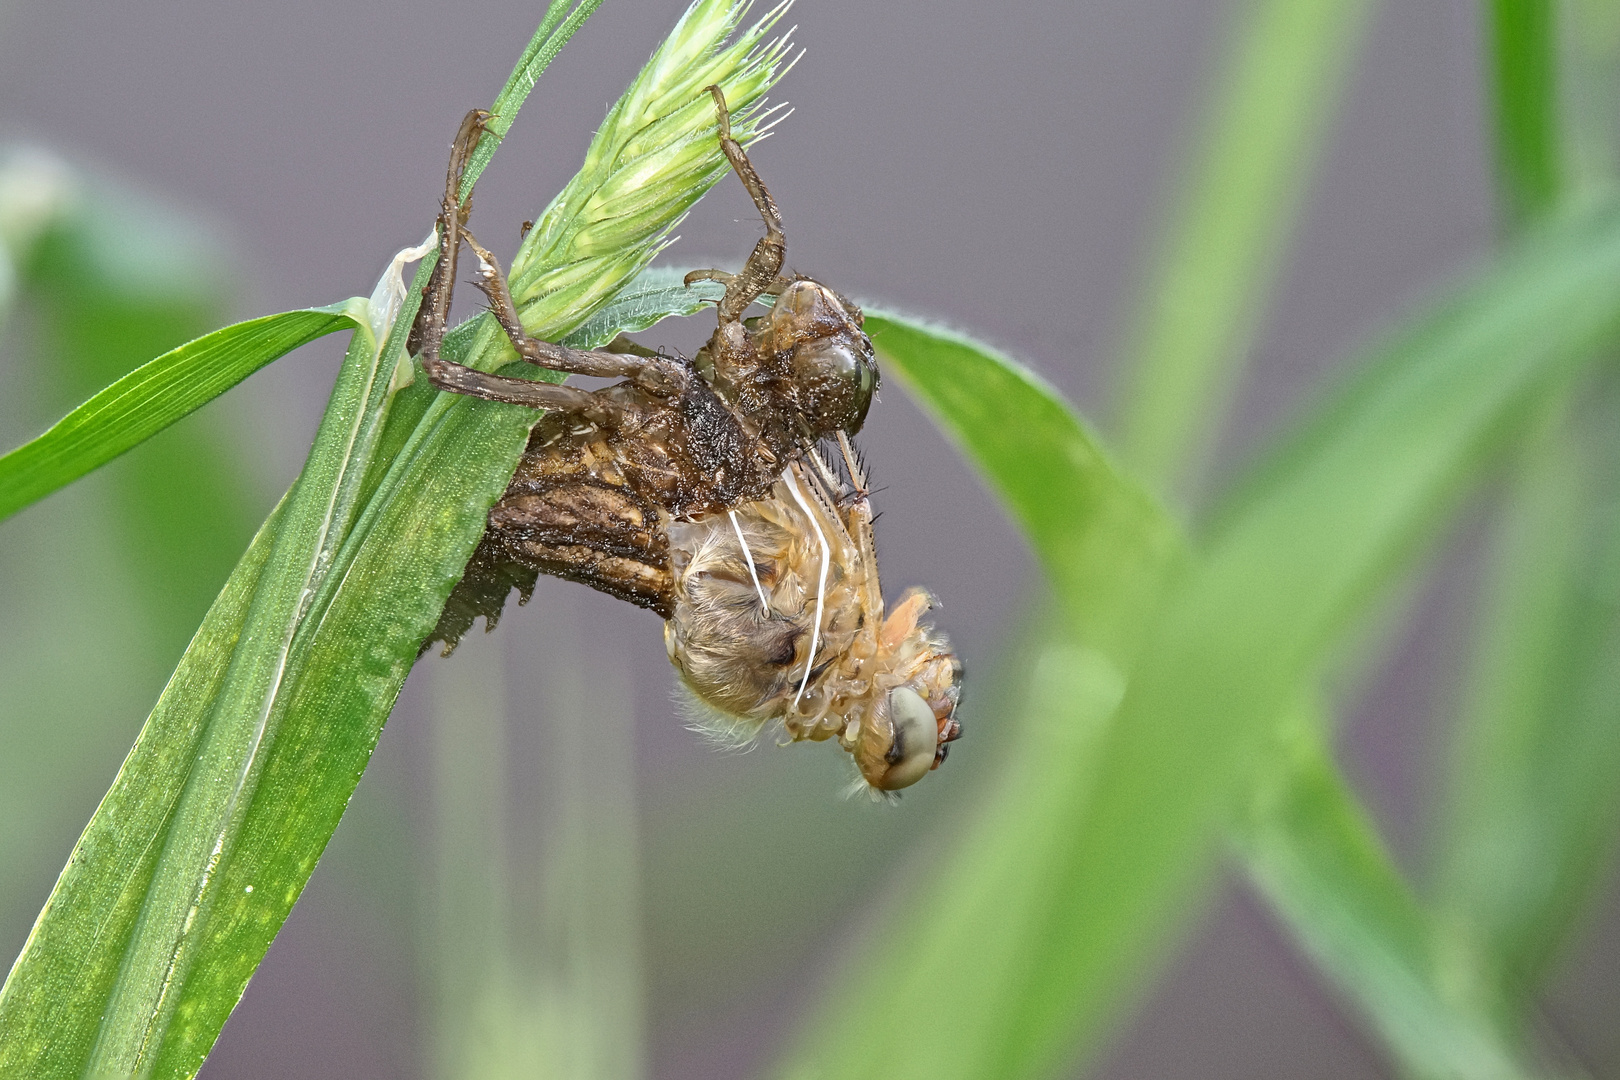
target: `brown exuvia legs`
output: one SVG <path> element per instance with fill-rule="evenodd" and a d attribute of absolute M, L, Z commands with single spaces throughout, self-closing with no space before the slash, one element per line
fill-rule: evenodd
<path fill-rule="evenodd" d="M 459 191 L 467 161 L 478 142 L 489 114 L 475 109 L 465 117 L 454 143 L 439 219 L 441 256 L 430 281 L 412 338 L 430 382 L 442 390 L 535 408 L 570 412 L 602 427 L 618 427 L 635 418 L 633 403 L 576 387 L 501 376 L 474 369 L 440 357 L 461 242 L 465 240 L 480 260 L 476 285 L 487 295 L 493 313 L 521 358 L 537 366 L 562 373 L 627 379 L 653 396 L 666 399 L 678 396 L 690 376 L 689 368 L 662 356 L 600 350 L 576 350 L 530 337 L 523 329 L 498 260 L 465 229 L 471 200 L 462 201 Z M 723 281 L 726 291 L 718 306 L 717 359 L 721 367 L 751 368 L 752 352 L 742 327 L 741 314 L 759 296 L 778 292 L 786 283 L 779 275 L 786 249 L 780 213 L 739 143 L 731 136 L 729 112 L 720 87 L 709 86 L 718 110 L 720 146 L 757 206 L 767 230 L 738 275 L 709 270 L 688 274 L 687 283 L 705 279 Z"/>
<path fill-rule="evenodd" d="M 687 276 L 686 283 L 704 279 L 722 281 L 725 285 L 725 293 L 718 306 L 719 324 L 736 323 L 749 305 L 776 286 L 785 255 L 786 243 L 779 210 L 740 144 L 732 137 L 728 107 L 719 85 L 710 85 L 707 89 L 714 98 L 717 107 L 720 146 L 736 174 L 748 191 L 766 226 L 766 235 L 759 240 L 741 271 L 734 276 L 715 271 L 697 271 Z"/>

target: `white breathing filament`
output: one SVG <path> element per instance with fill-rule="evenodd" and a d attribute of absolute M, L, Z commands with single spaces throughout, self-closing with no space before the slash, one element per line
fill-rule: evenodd
<path fill-rule="evenodd" d="M 770 604 L 757 575 L 755 564 L 751 554 L 751 550 L 741 528 L 734 509 L 728 513 L 735 532 L 741 546 L 742 551 L 752 582 L 761 601 L 762 607 L 766 615 L 770 615 Z"/>
<path fill-rule="evenodd" d="M 783 475 L 788 487 L 795 500 L 805 513 L 818 540 L 822 557 L 815 608 L 815 616 L 809 653 L 803 678 L 796 694 L 793 707 L 797 708 L 810 678 L 819 642 L 819 631 L 822 618 L 825 592 L 829 568 L 830 552 L 827 542 L 814 513 L 799 489 L 791 469 Z"/>

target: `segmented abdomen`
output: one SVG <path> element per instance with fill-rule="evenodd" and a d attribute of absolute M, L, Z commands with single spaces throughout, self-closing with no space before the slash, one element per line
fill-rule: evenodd
<path fill-rule="evenodd" d="M 451 649 L 480 614 L 493 627 L 513 587 L 526 603 L 540 572 L 581 582 L 669 618 L 673 605 L 664 511 L 630 483 L 641 471 L 627 465 L 624 441 L 555 412 L 544 416 L 536 426 L 507 491 L 491 510 L 486 531 L 425 646 L 441 639 Z"/>
<path fill-rule="evenodd" d="M 561 412 L 547 413 L 536 425 L 507 491 L 491 510 L 487 530 L 428 642 L 443 640 L 451 647 L 481 614 L 493 626 L 512 587 L 527 601 L 539 572 L 577 581 L 670 618 L 674 609 L 667 532 L 669 521 L 719 511 L 767 495 L 776 472 L 776 455 L 745 434 L 739 421 L 701 379 L 694 377 L 676 400 L 655 399 L 626 382 L 597 393 L 625 407 L 624 421 L 610 429 Z"/>

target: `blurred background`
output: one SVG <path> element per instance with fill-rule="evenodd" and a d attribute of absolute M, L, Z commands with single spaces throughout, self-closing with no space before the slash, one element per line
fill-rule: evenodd
<path fill-rule="evenodd" d="M 418 664 L 345 821 L 205 1068 L 204 1078 L 487 1075 L 536 1048 L 502 1043 L 515 1010 L 562 1076 L 687 1078 L 749 1076 L 770 1062 L 868 906 L 968 792 L 997 746 L 997 686 L 1013 670 L 1039 585 L 1022 540 L 924 417 L 893 387 L 875 405 L 863 441 L 874 465 L 886 591 L 926 583 L 968 669 L 967 736 L 943 771 L 890 808 L 840 799 L 848 766 L 828 747 L 758 748 L 718 754 L 685 729 L 656 618 L 578 586 L 544 580 L 533 602 L 456 653 Z M 122 371 L 224 321 L 368 293 L 387 259 L 430 229 L 450 138 L 464 110 L 490 101 L 541 13 L 539 3 L 324 0 L 261 5 L 0 1 L 0 139 L 51 151 L 6 159 L 80 207 L 0 337 L 0 446 L 20 443 Z M 959 325 L 1027 360 L 1105 428 L 1125 318 L 1238 3 L 1163 0 L 901 5 L 801 0 L 790 18 L 808 52 L 777 93 L 797 110 L 753 157 L 786 216 L 790 264 L 839 288 Z M 115 465 L 0 526 L 0 956 L 12 957 L 206 605 L 305 454 L 343 348 L 332 338 L 306 348 Z M 1406 0 L 1377 9 L 1256 348 L 1235 428 L 1209 467 L 1225 478 L 1353 346 L 1487 250 L 1496 235 L 1483 116 L 1479 6 L 1466 0 Z M 1101 1061 L 1104 1076 L 1375 1077 L 1390 1067 L 1235 879 Z M 1414 616 L 1382 649 L 1370 683 L 1344 704 L 1340 756 L 1407 867 L 1424 852 L 1446 698 L 1462 646 L 1478 529 L 1467 524 L 1407 598 Z M 683 8 L 681 0 L 607 0 L 548 71 L 479 188 L 472 228 L 501 255 L 574 170 L 597 122 Z M 1620 1076 L 1620 905 L 1612 889 L 1547 996 L 1545 1031 L 1596 1076 Z M 737 261 L 760 233 L 741 188 L 728 179 L 690 216 L 669 259 L 683 265 Z M 703 317 L 645 334 L 647 342 L 692 349 L 713 326 Z"/>

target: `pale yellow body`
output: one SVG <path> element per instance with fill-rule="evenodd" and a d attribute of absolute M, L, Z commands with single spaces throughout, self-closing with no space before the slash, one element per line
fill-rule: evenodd
<path fill-rule="evenodd" d="M 871 529 L 871 510 L 864 493 L 835 478 L 818 463 L 795 462 L 777 483 L 770 498 L 668 527 L 676 603 L 674 615 L 666 624 L 666 647 L 687 685 L 703 703 L 722 714 L 725 731 L 749 736 L 778 719 L 791 740 L 836 740 L 854 756 L 863 777 L 874 789 L 889 790 L 911 784 L 936 763 L 936 750 L 953 735 L 960 668 L 944 639 L 918 620 L 930 605 L 926 593 L 912 589 L 885 620 Z M 926 703 L 931 723 L 896 721 L 895 688 L 907 687 Z"/>

